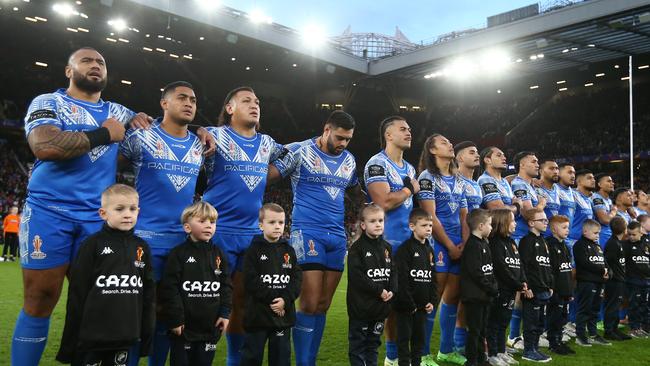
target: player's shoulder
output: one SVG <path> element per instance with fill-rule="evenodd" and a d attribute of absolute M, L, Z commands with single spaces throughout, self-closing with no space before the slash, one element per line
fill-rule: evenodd
<path fill-rule="evenodd" d="M 293 153 L 309 148 L 312 144 L 312 139 L 306 139 L 308 140 L 294 142 L 284 145 L 285 148 L 289 150 Z"/>
<path fill-rule="evenodd" d="M 435 179 L 434 175 L 426 169 L 419 174 L 418 178 L 419 180 L 426 179 L 432 181 L 436 180 Z"/>
<path fill-rule="evenodd" d="M 205 127 L 208 132 L 215 136 L 222 134 L 225 128 L 225 126 L 208 126 L 206 127 Z"/>
<path fill-rule="evenodd" d="M 371 157 L 368 161 L 365 166 L 365 170 L 369 170 L 369 168 L 373 165 L 377 165 L 381 166 L 385 168 L 388 164 L 386 157 L 383 153 L 379 152 Z"/>
<path fill-rule="evenodd" d="M 58 91 L 53 92 L 41 94 L 32 99 L 31 104 L 30 102 L 30 107 L 35 107 L 39 108 L 50 106 L 55 106 L 62 101 L 62 96 Z"/>

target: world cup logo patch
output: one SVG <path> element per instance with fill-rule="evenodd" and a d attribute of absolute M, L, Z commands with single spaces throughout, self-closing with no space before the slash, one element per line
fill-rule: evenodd
<path fill-rule="evenodd" d="M 308 242 L 309 250 L 307 253 L 308 256 L 318 256 L 318 252 L 315 249 L 315 245 L 314 241 L 310 239 Z"/>
<path fill-rule="evenodd" d="M 215 264 L 216 268 L 214 271 L 214 272 L 216 275 L 220 275 L 222 273 L 221 268 L 221 257 L 219 256 L 217 256 L 215 260 Z"/>
<path fill-rule="evenodd" d="M 387 263 L 391 263 L 390 253 L 389 253 L 388 249 L 385 249 L 384 253 L 385 257 L 385 262 Z"/>
<path fill-rule="evenodd" d="M 46 258 L 46 253 L 42 252 L 41 247 L 42 249 L 43 242 L 39 235 L 35 235 L 33 239 L 33 243 L 34 251 L 29 256 L 33 259 L 38 260 Z"/>
<path fill-rule="evenodd" d="M 284 253 L 283 258 L 284 262 L 282 265 L 283 268 L 289 268 L 289 270 L 292 266 L 290 262 L 290 256 L 288 253 Z"/>
<path fill-rule="evenodd" d="M 441 267 L 445 265 L 444 260 L 444 255 L 441 250 L 441 252 L 438 253 L 437 258 L 436 266 L 441 266 Z"/>
<path fill-rule="evenodd" d="M 134 265 L 138 268 L 143 268 L 145 267 L 145 263 L 142 261 L 142 257 L 144 253 L 143 247 L 142 246 L 138 246 L 136 250 L 136 260 L 134 261 Z"/>

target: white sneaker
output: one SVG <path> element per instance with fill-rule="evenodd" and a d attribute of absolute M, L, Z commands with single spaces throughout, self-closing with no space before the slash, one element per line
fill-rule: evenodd
<path fill-rule="evenodd" d="M 513 338 L 508 338 L 506 342 L 506 345 L 517 350 L 523 350 L 524 346 L 523 337 L 519 336 L 512 339 Z"/>
<path fill-rule="evenodd" d="M 496 355 L 498 357 L 509 365 L 517 365 L 520 363 L 510 355 L 507 353 L 500 353 Z"/>
<path fill-rule="evenodd" d="M 539 337 L 538 347 L 548 348 L 549 346 L 549 342 L 547 338 L 546 333 L 544 333 Z"/>
<path fill-rule="evenodd" d="M 398 359 L 392 360 L 386 357 L 384 361 L 384 366 L 398 366 Z"/>
<path fill-rule="evenodd" d="M 575 333 L 576 331 L 576 327 L 575 323 L 572 323 L 570 322 L 565 325 L 564 329 L 572 333 Z"/>
<path fill-rule="evenodd" d="M 569 342 L 572 338 L 571 336 L 565 333 L 563 333 L 562 336 L 562 342 L 565 343 Z"/>
<path fill-rule="evenodd" d="M 503 360 L 497 356 L 493 356 L 488 358 L 488 363 L 492 366 L 508 366 L 508 364 Z"/>

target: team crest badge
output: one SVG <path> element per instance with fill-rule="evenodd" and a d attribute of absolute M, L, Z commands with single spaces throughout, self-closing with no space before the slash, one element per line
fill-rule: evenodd
<path fill-rule="evenodd" d="M 444 255 L 441 250 L 441 252 L 438 253 L 437 259 L 436 266 L 443 266 L 445 265 L 444 260 Z"/>
<path fill-rule="evenodd" d="M 144 253 L 143 247 L 142 246 L 138 246 L 136 250 L 136 260 L 134 261 L 134 265 L 138 268 L 143 268 L 145 267 L 145 263 L 142 261 L 142 257 Z"/>
<path fill-rule="evenodd" d="M 315 249 L 315 245 L 314 241 L 310 239 L 308 242 L 309 247 L 309 251 L 307 253 L 308 256 L 318 256 L 318 252 Z"/>
<path fill-rule="evenodd" d="M 214 272 L 216 275 L 220 275 L 222 273 L 221 268 L 221 257 L 219 256 L 217 256 L 215 260 L 215 264 L 216 268 L 214 271 Z"/>
<path fill-rule="evenodd" d="M 384 253 L 385 257 L 385 262 L 387 263 L 391 263 L 390 253 L 389 253 L 388 249 L 385 249 Z"/>
<path fill-rule="evenodd" d="M 35 235 L 33 239 L 33 243 L 34 251 L 29 256 L 33 259 L 38 260 L 46 258 L 46 253 L 42 252 L 41 247 L 42 249 L 43 242 L 39 235 Z"/>
<path fill-rule="evenodd" d="M 162 158 L 163 156 L 163 144 L 161 140 L 157 140 L 156 145 L 156 150 L 154 154 L 154 157 L 157 158 Z"/>
<path fill-rule="evenodd" d="M 292 266 L 290 262 L 290 256 L 288 253 L 284 253 L 283 258 L 284 262 L 282 265 L 283 268 L 288 268 L 289 270 Z"/>
<path fill-rule="evenodd" d="M 120 351 L 116 353 L 115 356 L 114 360 L 116 365 L 125 365 L 128 359 L 128 352 L 126 351 Z"/>

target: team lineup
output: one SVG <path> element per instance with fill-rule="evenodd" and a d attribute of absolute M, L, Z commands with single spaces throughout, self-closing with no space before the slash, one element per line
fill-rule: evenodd
<path fill-rule="evenodd" d="M 70 86 L 34 98 L 25 116 L 25 133 L 35 158 L 19 229 L 20 260 L 23 269 L 24 301 L 12 338 L 12 365 L 38 365 L 48 337 L 50 316 L 60 297 L 66 276 L 69 280 L 66 320 L 57 360 L 75 365 L 136 365 L 143 356 L 153 365 L 211 365 L 222 333 L 227 341 L 227 366 L 262 364 L 267 343 L 269 365 L 290 365 L 293 350 L 296 366 L 316 365 L 329 308 L 347 263 L 348 357 L 339 364 L 376 365 L 382 334 L 386 345 L 385 365 L 437 365 L 436 361 L 470 366 L 518 364 L 512 354 L 521 352 L 525 361 L 550 362 L 539 346 L 561 355 L 575 353 L 566 343 L 571 335 L 581 347 L 613 345 L 609 342 L 650 336 L 650 224 L 648 195 L 615 186 L 611 177 L 537 157 L 533 151 L 522 151 L 511 159 L 517 175 L 506 177 L 507 157 L 497 146 L 480 148 L 468 140 L 455 144 L 437 133 L 426 139 L 416 168 L 402 157 L 412 147 L 409 123 L 401 116 L 389 116 L 379 123 L 380 151 L 366 163 L 360 180 L 354 156 L 346 149 L 353 137 L 356 121 L 344 111 L 334 111 L 324 123 L 322 135 L 285 145 L 260 132 L 261 104 L 251 87 L 239 87 L 226 94 L 217 127 L 192 126 L 198 102 L 192 84 L 178 80 L 163 88 L 160 103 L 164 116 L 156 119 L 100 98 L 107 81 L 107 64 L 100 53 L 89 47 L 71 53 L 65 71 Z M 288 178 L 293 192 L 293 212 L 262 200 L 267 186 Z M 359 210 L 360 237 L 348 248 L 344 221 L 346 195 Z M 135 188 L 115 183 L 118 164 L 131 166 L 135 175 Z M 200 171 L 204 170 L 208 183 L 200 201 L 193 202 Z M 437 312 L 439 316 L 440 345 L 430 346 Z M 628 319 L 630 334 L 618 330 L 621 319 Z M 288 217 L 291 223 L 289 240 L 282 237 Z M 596 330 L 600 312 L 604 327 L 603 337 Z"/>

